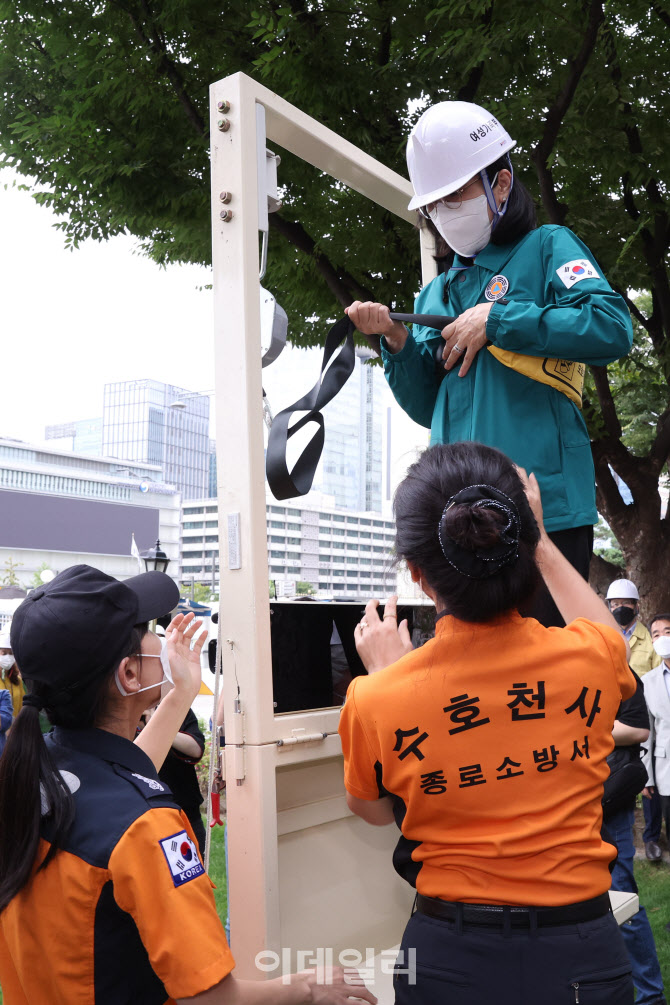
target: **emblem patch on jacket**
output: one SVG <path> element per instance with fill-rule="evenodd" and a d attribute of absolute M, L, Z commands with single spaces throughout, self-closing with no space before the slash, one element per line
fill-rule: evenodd
<path fill-rule="evenodd" d="M 592 278 L 601 278 L 590 260 L 574 260 L 566 263 L 556 270 L 556 273 L 566 287 L 569 288 L 581 280 Z"/>
<path fill-rule="evenodd" d="M 493 302 L 497 301 L 503 298 L 509 289 L 509 282 L 504 275 L 495 275 L 487 285 L 485 291 L 485 297 L 488 301 Z"/>
<path fill-rule="evenodd" d="M 195 845 L 185 830 L 159 841 L 169 867 L 174 886 L 179 887 L 203 874 L 204 868 L 201 862 Z"/>

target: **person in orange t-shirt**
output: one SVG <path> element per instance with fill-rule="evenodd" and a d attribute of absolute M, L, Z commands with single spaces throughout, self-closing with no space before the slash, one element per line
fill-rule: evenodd
<path fill-rule="evenodd" d="M 438 610 L 435 638 L 413 651 L 405 624 L 396 627 L 394 600 L 387 604 L 382 621 L 372 600 L 354 635 L 368 673 L 350 684 L 340 724 L 348 805 L 372 825 L 395 821 L 402 832 L 394 857 L 394 868 L 417 890 L 416 907 L 404 934 L 394 982 L 398 1005 L 489 1005 L 567 1005 L 572 1001 L 633 1005 L 630 963 L 609 903 L 610 864 L 617 850 L 601 838 L 601 801 L 616 710 L 635 690 L 626 643 L 608 609 L 552 543 L 544 530 L 538 485 L 500 452 L 477 443 L 430 447 L 411 468 L 395 494 L 396 551 Z M 538 586 L 541 574 L 567 625 L 548 628 L 517 613 Z"/>

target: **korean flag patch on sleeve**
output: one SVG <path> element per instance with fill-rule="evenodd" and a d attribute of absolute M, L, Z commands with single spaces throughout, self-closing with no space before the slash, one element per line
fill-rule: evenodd
<path fill-rule="evenodd" d="M 195 845 L 184 829 L 173 835 L 164 839 L 159 842 L 168 864 L 174 886 L 179 887 L 203 874 L 204 868 L 201 862 Z"/>
<path fill-rule="evenodd" d="M 569 288 L 581 280 L 592 278 L 601 278 L 593 265 L 589 260 L 580 259 L 571 261 L 566 263 L 556 270 L 556 273 L 566 287 Z"/>

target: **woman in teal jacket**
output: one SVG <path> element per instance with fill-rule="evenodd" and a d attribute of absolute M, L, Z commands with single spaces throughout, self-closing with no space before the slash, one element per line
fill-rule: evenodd
<path fill-rule="evenodd" d="M 468 102 L 443 102 L 425 111 L 409 137 L 407 159 L 415 194 L 409 206 L 418 210 L 436 238 L 438 262 L 443 272 L 423 289 L 416 300 L 415 312 L 457 317 L 442 330 L 415 325 L 411 334 L 380 304 L 355 302 L 346 311 L 360 332 L 381 335 L 381 351 L 386 377 L 397 402 L 415 421 L 431 429 L 431 444 L 476 441 L 498 448 L 537 477 L 545 504 L 545 525 L 560 549 L 586 579 L 592 546 L 592 528 L 597 519 L 594 471 L 588 434 L 580 410 L 584 365 L 605 365 L 628 353 L 632 342 L 632 325 L 623 299 L 612 290 L 588 248 L 569 229 L 554 225 L 537 228 L 531 196 L 514 177 L 509 153 L 515 143 L 491 114 Z M 563 624 L 547 594 L 535 612 L 544 623 Z M 443 364 L 436 367 L 435 351 L 443 345 Z"/>

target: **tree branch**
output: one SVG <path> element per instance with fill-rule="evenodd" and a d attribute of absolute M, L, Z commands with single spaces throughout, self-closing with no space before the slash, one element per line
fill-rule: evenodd
<path fill-rule="evenodd" d="M 622 434 L 621 426 L 616 412 L 616 408 L 607 377 L 606 366 L 593 366 L 591 368 L 602 415 L 608 435 L 612 440 L 619 440 Z"/>
<path fill-rule="evenodd" d="M 141 42 L 158 57 L 157 70 L 167 77 L 180 103 L 184 109 L 187 117 L 199 136 L 204 137 L 207 133 L 205 123 L 196 106 L 186 91 L 183 79 L 167 52 L 167 48 L 152 20 L 152 14 L 145 0 L 140 0 L 141 6 L 153 31 L 153 38 L 149 37 L 133 11 L 120 2 L 115 4 L 128 15 Z"/>
<path fill-rule="evenodd" d="M 650 0 L 649 5 L 650 7 L 663 22 L 670 28 L 670 13 L 665 9 L 655 0 Z"/>
<path fill-rule="evenodd" d="M 324 253 L 318 250 L 315 241 L 299 222 L 287 220 L 276 212 L 269 216 L 270 225 L 297 249 L 310 257 L 326 284 L 337 300 L 343 307 L 348 306 L 353 300 L 374 301 L 375 297 L 372 291 L 360 285 L 354 277 L 345 270 L 336 268 Z M 375 352 L 380 353 L 380 341 L 378 336 L 364 336 Z"/>
<path fill-rule="evenodd" d="M 551 222 L 562 225 L 567 214 L 568 206 L 557 199 L 551 170 L 548 165 L 549 158 L 557 139 L 561 124 L 572 102 L 578 85 L 595 47 L 599 30 L 604 18 L 602 0 L 591 0 L 588 19 L 580 51 L 574 59 L 568 61 L 569 73 L 560 92 L 546 116 L 544 134 L 530 153 L 537 170 L 542 200 Z"/>
<path fill-rule="evenodd" d="M 473 102 L 482 80 L 484 69 L 486 64 L 486 60 L 482 60 L 471 70 L 466 82 L 458 91 L 456 96 L 459 101 Z M 481 25 L 482 33 L 489 34 L 493 15 L 494 3 L 492 1 L 484 12 Z"/>

